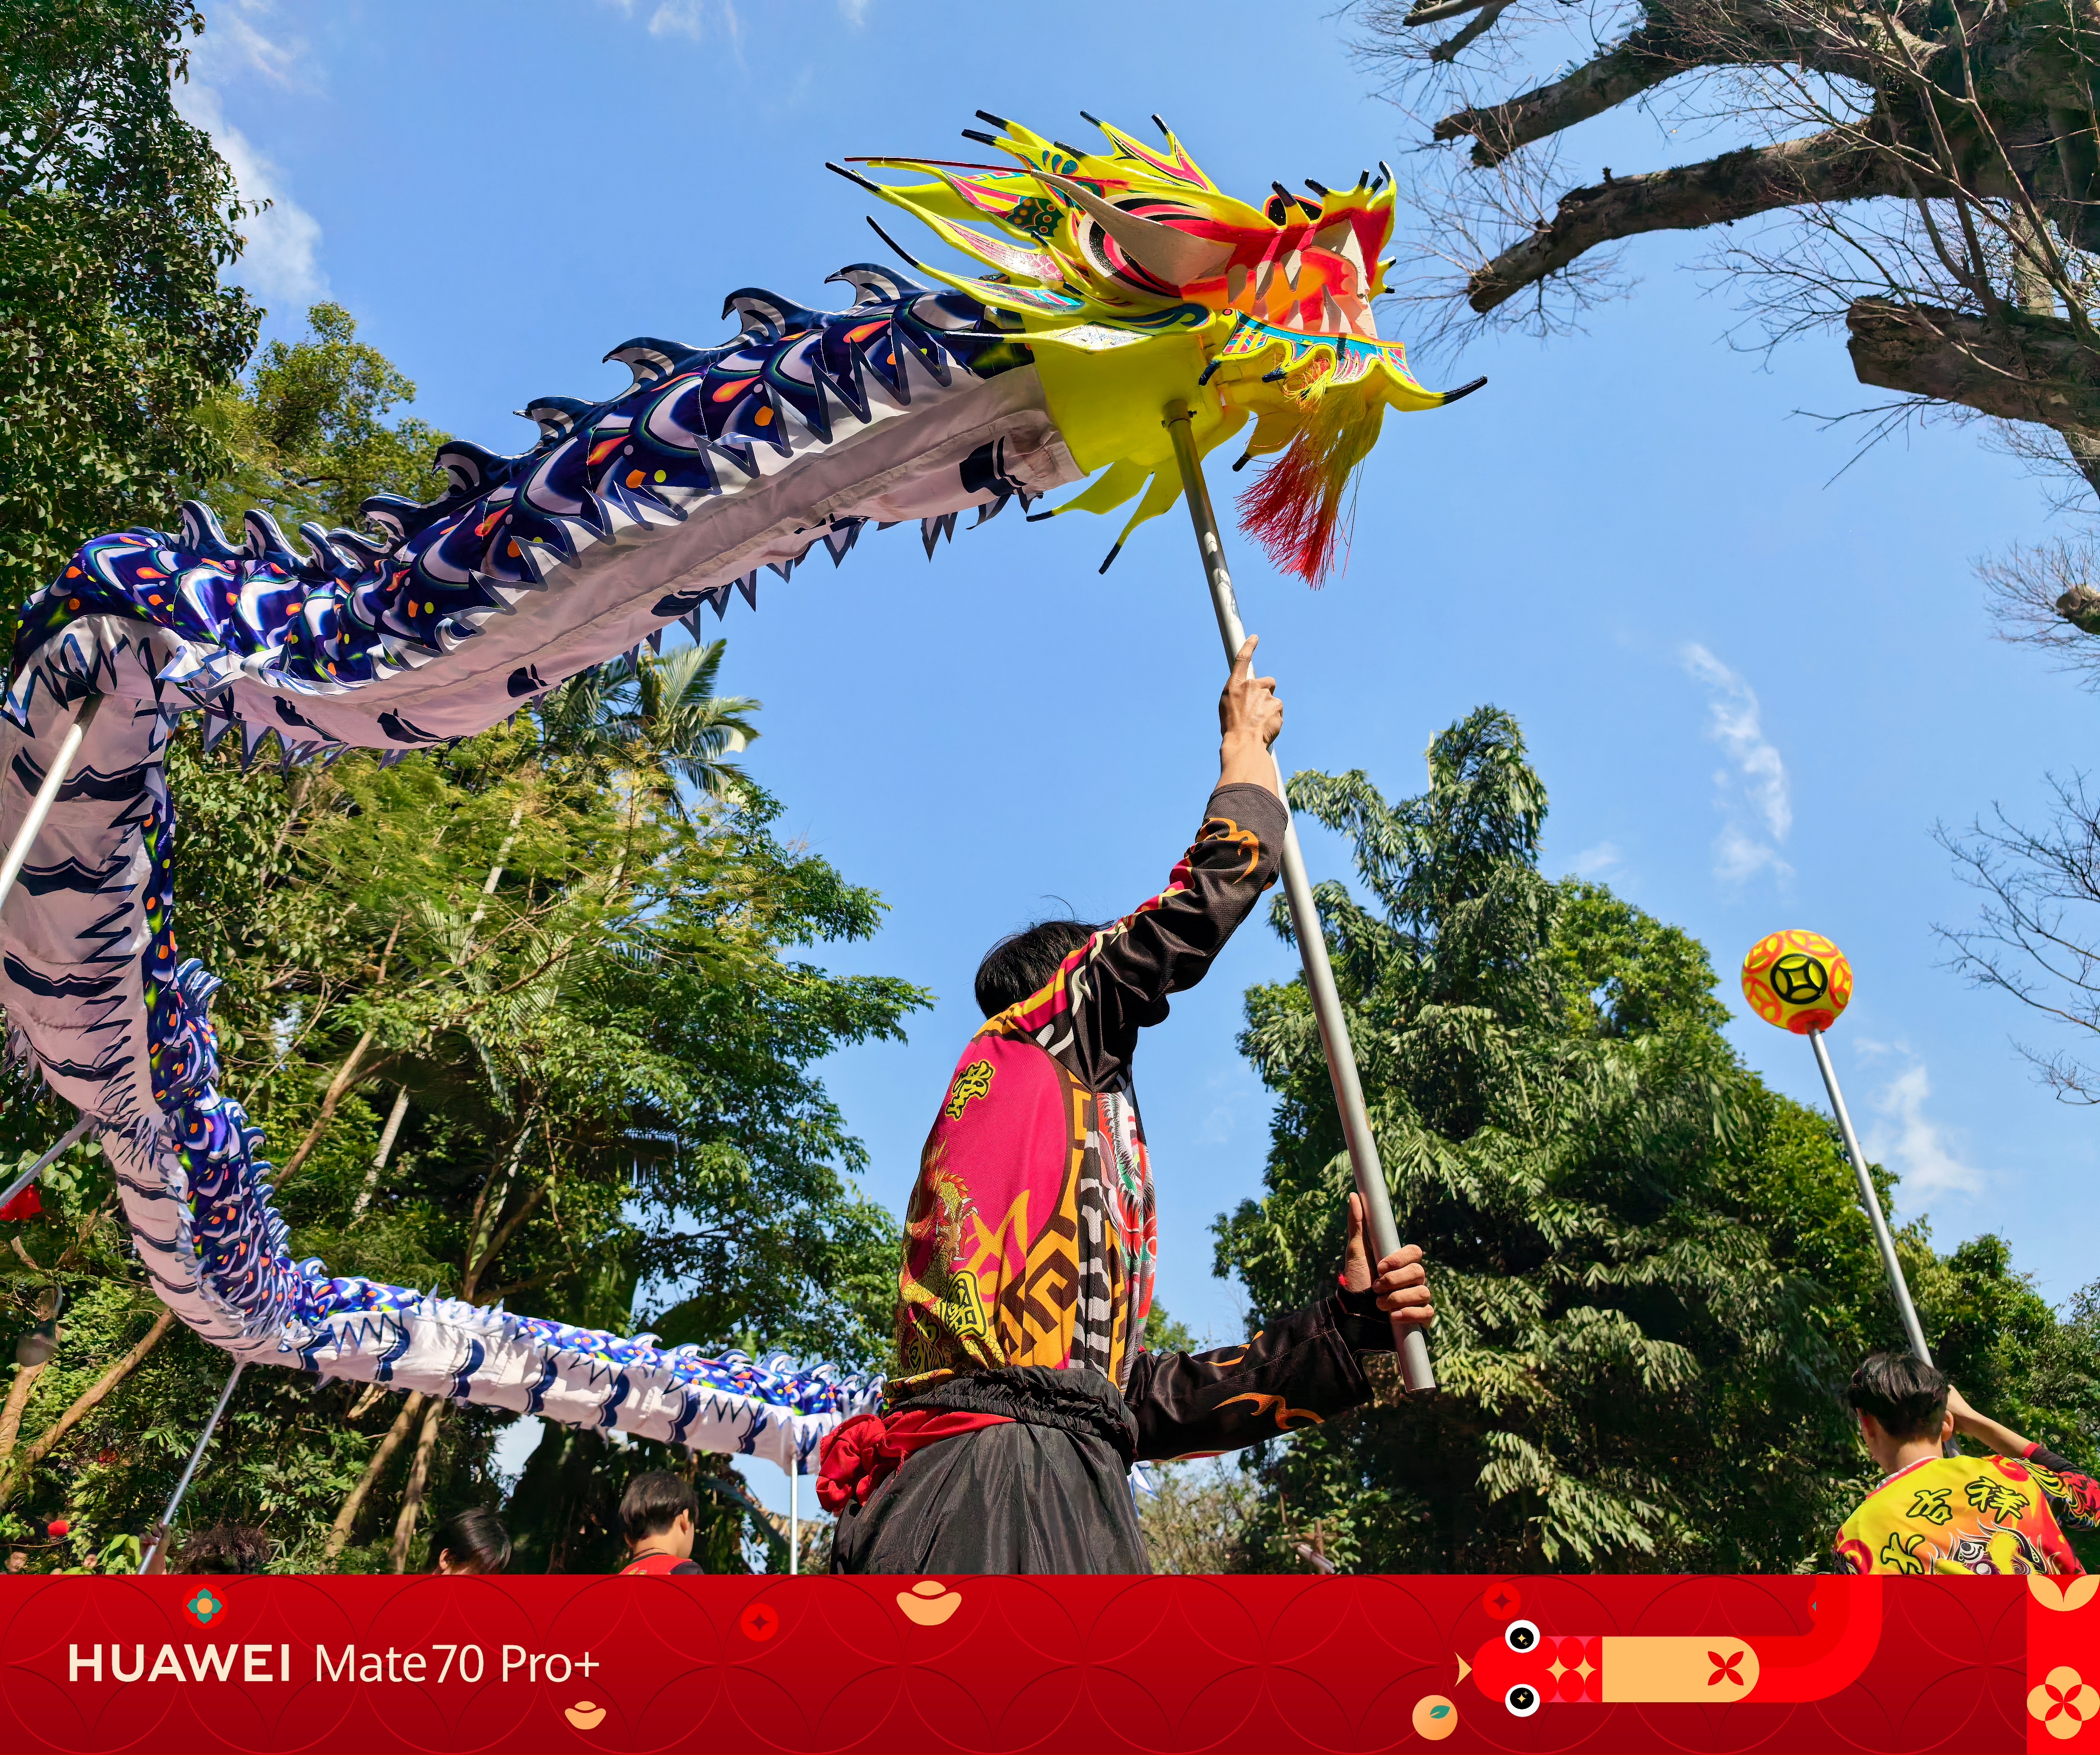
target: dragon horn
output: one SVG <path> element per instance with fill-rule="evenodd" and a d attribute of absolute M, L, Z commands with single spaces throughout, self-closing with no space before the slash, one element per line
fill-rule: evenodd
<path fill-rule="evenodd" d="M 1149 220 L 1113 206 L 1080 183 L 1039 169 L 1034 176 L 1072 199 L 1101 224 L 1132 261 L 1156 279 L 1178 289 L 1222 274 L 1233 254 L 1229 245 L 1195 237 L 1158 222 Z"/>

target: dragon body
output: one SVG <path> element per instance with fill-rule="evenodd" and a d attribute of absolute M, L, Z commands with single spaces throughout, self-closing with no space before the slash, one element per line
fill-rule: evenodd
<path fill-rule="evenodd" d="M 236 734 L 251 761 L 273 735 L 287 765 L 359 747 L 399 756 L 480 732 L 577 673 L 729 604 L 823 548 L 839 562 L 867 527 L 916 520 L 929 553 L 956 523 L 1099 474 L 1062 511 L 1140 501 L 1132 524 L 1168 507 L 1179 490 L 1162 415 L 1179 403 L 1205 452 L 1253 422 L 1250 455 L 1277 454 L 1256 527 L 1310 539 L 1308 575 L 1332 537 L 1336 496 L 1386 408 L 1436 406 L 1370 325 L 1391 190 L 1238 204 L 1212 187 L 1174 139 L 1157 153 L 1109 129 L 1112 152 L 1093 157 L 999 122 L 1012 168 L 934 166 L 932 184 L 874 187 L 991 269 L 976 280 L 923 268 L 933 286 L 867 263 L 841 270 L 849 308 L 818 312 L 756 288 L 729 296 L 740 333 L 712 347 L 640 337 L 611 351 L 633 381 L 602 403 L 548 395 L 526 406 L 540 440 L 514 456 L 457 441 L 438 452 L 451 490 L 429 505 L 379 496 L 363 508 L 377 535 L 302 526 L 297 547 L 259 511 L 232 542 L 205 507 L 186 502 L 179 533 L 136 529 L 94 538 L 24 609 L 0 728 L 0 838 L 12 844 L 60 744 L 92 696 L 101 701 L 0 919 L 0 990 L 13 1052 L 98 1126 L 139 1254 L 164 1300 L 205 1338 L 235 1355 L 715 1450 L 752 1453 L 805 1471 L 823 1433 L 878 1392 L 879 1382 L 620 1338 L 327 1272 L 291 1257 L 254 1127 L 218 1083 L 208 972 L 179 957 L 171 903 L 175 822 L 161 756 L 183 713 L 201 711 L 207 746 Z"/>

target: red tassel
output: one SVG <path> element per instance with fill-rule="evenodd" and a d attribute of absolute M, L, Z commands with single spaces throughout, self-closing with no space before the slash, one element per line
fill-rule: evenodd
<path fill-rule="evenodd" d="M 1238 498 L 1242 528 L 1257 542 L 1278 570 L 1295 574 L 1316 587 L 1322 584 L 1335 564 L 1337 537 L 1343 524 L 1343 503 L 1356 470 L 1376 442 L 1383 417 L 1383 403 L 1334 392 L 1322 397 L 1286 449 Z"/>
<path fill-rule="evenodd" d="M 1238 497 L 1238 509 L 1242 529 L 1259 544 L 1278 571 L 1295 574 L 1317 586 L 1330 569 L 1338 509 L 1328 503 L 1320 470 L 1303 430 Z"/>

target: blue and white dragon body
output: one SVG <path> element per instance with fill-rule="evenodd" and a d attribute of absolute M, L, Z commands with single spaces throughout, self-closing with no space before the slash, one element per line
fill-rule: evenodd
<path fill-rule="evenodd" d="M 806 1473 L 823 1434 L 879 1393 L 879 1382 L 633 1340 L 329 1272 L 291 1257 L 255 1128 L 219 1084 L 207 971 L 179 958 L 172 902 L 177 823 L 161 758 L 181 714 L 201 710 L 207 741 L 237 734 L 251 756 L 273 734 L 288 765 L 354 747 L 404 754 L 483 731 L 572 676 L 726 605 L 823 547 L 840 561 L 866 526 L 918 521 L 929 549 L 971 507 L 983 517 L 1080 476 L 1048 412 L 1028 347 L 977 301 L 862 264 L 840 272 L 856 298 L 847 311 L 815 312 L 753 289 L 731 296 L 742 333 L 706 350 L 645 337 L 611 351 L 633 374 L 629 390 L 599 405 L 551 397 L 527 406 L 541 440 L 514 457 L 457 442 L 438 454 L 452 489 L 428 506 L 382 496 L 364 508 L 385 540 L 304 525 L 297 549 L 267 515 L 249 512 L 238 545 L 194 503 L 176 534 L 138 528 L 95 539 L 25 608 L 0 729 L 0 844 L 11 844 L 62 742 L 90 696 L 102 697 L 73 766 L 0 915 L 0 992 L 13 1052 L 95 1124 L 115 1173 L 131 1237 L 160 1295 L 187 1325 L 232 1355 L 704 1449 L 757 1454 Z"/>

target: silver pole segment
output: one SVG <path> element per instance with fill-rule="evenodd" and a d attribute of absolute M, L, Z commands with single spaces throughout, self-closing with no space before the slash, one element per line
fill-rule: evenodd
<path fill-rule="evenodd" d="M 1348 1026 L 1334 979 L 1321 920 L 1287 802 L 1283 873 L 1289 906 L 1357 1188 L 1363 1202 L 1374 1264 L 1401 1247 L 1381 1162 L 1365 1107 Z M 1229 668 L 1247 637 L 1239 615 L 1214 510 L 1193 440 L 1190 412 L 1185 404 L 1170 404 L 1165 420 L 1180 468 L 1184 490 Z M 1397 1330 L 1403 1379 L 1410 1395 L 1432 1391 L 1436 1385 L 1425 1338 L 1419 1328 Z"/>
<path fill-rule="evenodd" d="M 67 1149 L 82 1138 L 95 1125 L 95 1117 L 83 1114 L 73 1127 L 29 1168 L 0 1192 L 0 1210 L 3 1210 L 41 1176 L 44 1171 Z"/>
<path fill-rule="evenodd" d="M 143 1554 L 139 1572 L 143 1575 L 170 1533 L 174 1517 L 244 1370 L 246 1360 L 237 1360 L 165 1507 L 159 1523 L 159 1535 Z"/>
<path fill-rule="evenodd" d="M 89 695 L 64 736 L 0 869 L 0 906 L 3 906 L 64 784 L 104 697 L 98 694 Z"/>
<path fill-rule="evenodd" d="M 1807 1031 L 1851 1161 L 1857 1175 L 1861 1198 L 1872 1224 L 1894 1299 L 1911 1348 L 1928 1365 L 1932 1360 L 1874 1184 L 1860 1147 L 1820 1030 Z"/>
<path fill-rule="evenodd" d="M 799 1477 L 793 1468 L 788 1471 L 790 1489 L 789 1523 L 790 1576 L 799 1574 L 798 1506 L 798 1493 Z"/>

